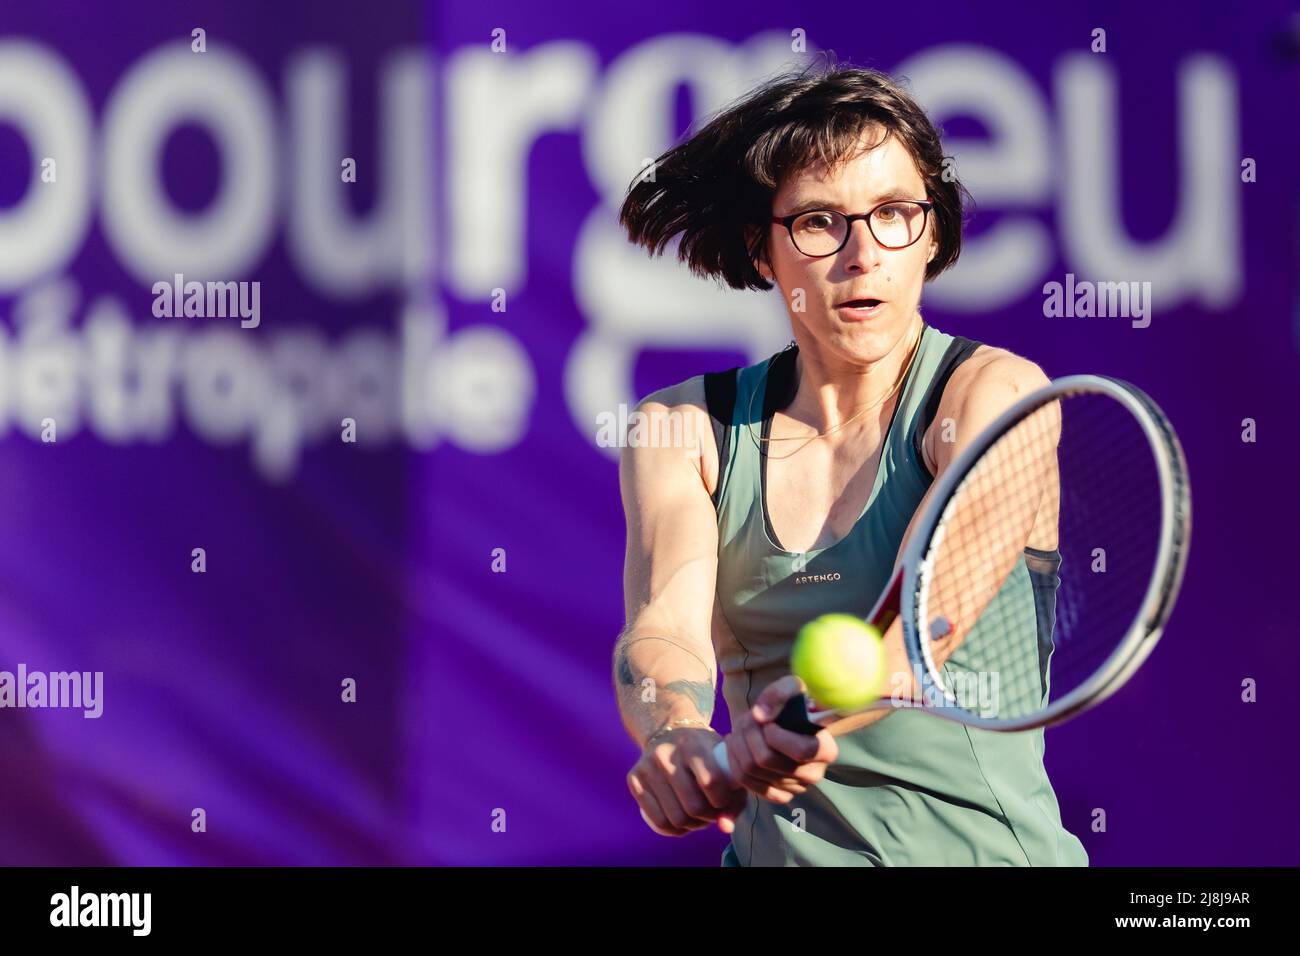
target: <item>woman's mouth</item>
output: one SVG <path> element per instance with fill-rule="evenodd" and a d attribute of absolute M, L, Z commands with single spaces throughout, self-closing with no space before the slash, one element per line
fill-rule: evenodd
<path fill-rule="evenodd" d="M 850 321 L 860 321 L 870 319 L 879 315 L 885 305 L 884 301 L 874 298 L 859 299 L 849 300 L 837 306 L 837 310 L 842 317 Z"/>

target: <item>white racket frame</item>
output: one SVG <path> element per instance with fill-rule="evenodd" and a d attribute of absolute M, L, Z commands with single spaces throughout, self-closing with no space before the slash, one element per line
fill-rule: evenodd
<path fill-rule="evenodd" d="M 1190 532 L 1190 496 L 1184 456 L 1171 424 L 1153 401 L 1133 385 L 1102 375 L 1078 375 L 1059 378 L 1011 406 L 982 432 L 947 469 L 934 490 L 933 506 L 927 509 L 903 557 L 904 573 L 900 613 L 909 657 L 919 646 L 926 674 L 954 707 L 919 706 L 920 711 L 982 729 L 1013 732 L 1057 724 L 1103 701 L 1122 686 L 1150 654 L 1162 634 L 1182 580 L 1186 564 Z M 982 455 L 1014 425 L 1049 402 L 1079 394 L 1101 395 L 1116 401 L 1133 415 L 1146 437 L 1155 465 L 1161 500 L 1160 532 L 1151 581 L 1127 634 L 1092 676 L 1040 711 L 1015 718 L 984 717 L 958 707 L 936 667 L 925 622 L 934 557 L 943 532 L 942 523 L 950 516 L 956 493 Z"/>

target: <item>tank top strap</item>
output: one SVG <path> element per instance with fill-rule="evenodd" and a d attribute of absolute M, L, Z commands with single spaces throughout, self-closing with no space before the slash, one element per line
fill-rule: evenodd
<path fill-rule="evenodd" d="M 758 480 L 760 476 L 758 442 L 762 427 L 763 397 L 769 366 L 783 356 L 793 357 L 798 349 L 788 348 L 758 363 L 735 370 L 735 398 L 728 429 L 726 459 L 719 462 L 719 475 L 716 502 L 721 541 L 728 540 L 727 530 L 738 528 L 745 518 L 759 491 Z"/>
<path fill-rule="evenodd" d="M 795 367 L 799 347 L 792 345 L 757 363 L 728 371 L 727 389 L 719 389 L 716 378 L 709 386 L 715 400 L 723 392 L 728 399 L 734 382 L 734 399 L 726 429 L 715 419 L 716 432 L 721 435 L 718 484 L 713 495 L 723 542 L 747 520 L 754 502 L 761 501 L 762 457 L 759 446 L 766 430 L 765 425 L 774 412 L 790 405 L 796 386 Z M 882 480 L 906 462 L 926 484 L 931 479 L 921 456 L 921 436 L 934 417 L 943 388 L 954 369 L 980 346 L 979 342 L 942 332 L 927 323 L 923 325 L 921 337 L 892 415 L 882 470 Z M 726 411 L 718 412 L 710 401 L 711 414 L 726 416 Z"/>
<path fill-rule="evenodd" d="M 884 458 L 884 477 L 901 467 L 912 466 L 927 484 L 931 477 L 919 454 L 920 443 L 917 437 L 925 411 L 927 401 L 944 358 L 954 337 L 926 324 L 922 336 L 895 410 Z"/>

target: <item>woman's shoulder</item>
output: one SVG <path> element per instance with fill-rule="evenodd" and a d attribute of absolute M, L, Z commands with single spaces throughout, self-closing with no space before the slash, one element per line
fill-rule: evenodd
<path fill-rule="evenodd" d="M 1012 387 L 1017 391 L 1027 391 L 1047 384 L 1049 380 L 1038 364 L 1005 348 L 980 343 L 972 352 L 969 358 L 955 369 L 948 383 L 945 398 L 956 401 L 969 390 L 993 383 Z"/>
<path fill-rule="evenodd" d="M 944 377 L 944 397 L 949 404 L 974 385 L 993 379 L 1031 385 L 1046 384 L 1046 376 L 1036 363 L 1007 349 L 954 333 L 943 332 L 932 326 L 927 326 L 933 343 L 951 362 L 951 368 Z"/>
<path fill-rule="evenodd" d="M 685 414 L 694 411 L 707 413 L 705 402 L 705 374 L 698 374 L 680 382 L 660 388 L 646 395 L 637 403 L 637 410 L 646 411 L 664 409 Z"/>
<path fill-rule="evenodd" d="M 948 359 L 923 410 L 915 443 L 922 464 L 933 475 L 937 472 L 936 434 L 951 435 L 950 427 L 966 420 L 968 412 L 979 413 L 979 408 L 991 404 L 1005 405 L 1007 400 L 1025 394 L 1047 384 L 1049 379 L 1036 363 L 1007 349 L 958 336 L 945 336 L 949 343 L 945 354 Z"/>
<path fill-rule="evenodd" d="M 712 495 L 717 482 L 719 454 L 707 406 L 705 374 L 698 374 L 682 381 L 653 391 L 636 404 L 634 424 L 639 423 L 661 448 L 665 445 L 679 447 L 691 460 L 708 492 Z"/>

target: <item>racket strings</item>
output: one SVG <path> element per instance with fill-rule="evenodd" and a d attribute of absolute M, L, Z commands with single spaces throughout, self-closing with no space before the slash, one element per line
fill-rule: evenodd
<path fill-rule="evenodd" d="M 940 683 L 959 707 L 985 717 L 1018 718 L 1041 711 L 1050 701 L 1079 686 L 1106 663 L 1130 629 L 1151 578 L 1159 532 L 1159 486 L 1153 454 L 1138 422 L 1120 403 L 1105 395 L 1085 393 L 1051 401 L 1019 420 L 984 452 L 952 494 L 931 536 L 917 597 L 917 621 L 939 671 Z M 937 638 L 931 628 L 939 619 L 947 623 L 949 635 Z"/>

